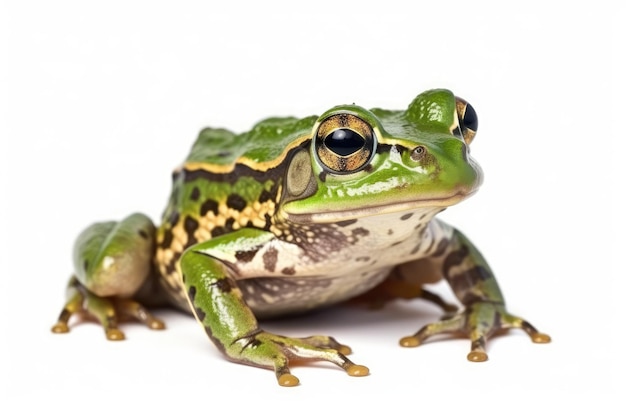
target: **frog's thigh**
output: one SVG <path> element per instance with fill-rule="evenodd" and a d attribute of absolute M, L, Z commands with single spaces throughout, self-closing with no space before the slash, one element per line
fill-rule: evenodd
<path fill-rule="evenodd" d="M 455 312 L 457 309 L 456 305 L 447 302 L 438 295 L 425 289 L 423 285 L 440 281 L 442 277 L 441 273 L 436 264 L 429 259 L 422 259 L 401 264 L 395 267 L 384 281 L 372 289 L 353 300 L 358 303 L 367 303 L 373 309 L 384 307 L 385 303 L 397 299 L 414 299 L 419 298 L 430 302 L 438 306 L 447 313 Z"/>

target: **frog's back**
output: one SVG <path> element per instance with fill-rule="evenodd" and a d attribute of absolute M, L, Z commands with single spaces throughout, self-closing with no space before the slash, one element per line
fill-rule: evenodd
<path fill-rule="evenodd" d="M 193 146 L 185 163 L 193 167 L 203 163 L 206 169 L 223 172 L 232 170 L 236 163 L 242 163 L 257 168 L 264 165 L 268 166 L 280 162 L 283 154 L 287 152 L 289 148 L 307 138 L 318 116 L 311 116 L 301 119 L 290 117 L 278 117 L 266 119 L 258 123 L 248 132 L 237 134 L 225 129 L 215 128 L 206 128 L 200 132 L 199 136 Z"/>

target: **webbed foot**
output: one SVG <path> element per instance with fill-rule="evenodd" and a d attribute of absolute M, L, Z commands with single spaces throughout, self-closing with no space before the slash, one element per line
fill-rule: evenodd
<path fill-rule="evenodd" d="M 269 333 L 261 330 L 235 341 L 227 354 L 236 361 L 268 368 L 274 370 L 279 385 L 287 387 L 299 385 L 299 379 L 291 373 L 289 366 L 291 361 L 328 361 L 343 369 L 348 375 L 357 377 L 369 375 L 369 369 L 365 366 L 354 364 L 346 356 L 351 353 L 351 348 L 341 344 L 331 337 L 323 336 L 314 336 L 303 338 L 290 338 Z"/>
<path fill-rule="evenodd" d="M 471 342 L 471 350 L 467 356 L 467 360 L 475 362 L 482 362 L 488 359 L 485 348 L 487 339 L 497 332 L 504 329 L 519 328 L 526 332 L 534 343 L 548 343 L 552 340 L 549 335 L 540 332 L 528 322 L 521 318 L 510 314 L 506 310 L 504 304 L 495 302 L 478 302 L 468 307 L 461 312 L 450 318 L 443 319 L 438 322 L 426 325 L 413 335 L 405 337 L 400 340 L 400 345 L 404 347 L 416 347 L 432 336 L 447 333 L 459 333 L 470 338 Z"/>
<path fill-rule="evenodd" d="M 160 330 L 165 328 L 164 322 L 153 316 L 139 303 L 130 299 L 110 297 L 103 298 L 92 293 L 82 286 L 73 276 L 68 286 L 68 299 L 56 323 L 50 330 L 54 333 L 66 333 L 70 331 L 69 320 L 74 315 L 84 314 L 94 317 L 103 326 L 106 338 L 113 341 L 125 339 L 125 335 L 118 327 L 118 322 L 122 319 L 130 318 L 140 321 L 151 329 Z"/>

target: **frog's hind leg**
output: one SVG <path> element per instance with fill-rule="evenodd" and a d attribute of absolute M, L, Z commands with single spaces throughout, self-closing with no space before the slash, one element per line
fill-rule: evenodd
<path fill-rule="evenodd" d="M 154 275 L 152 261 L 154 247 L 155 229 L 150 219 L 140 214 L 134 214 L 119 222 L 108 222 L 95 224 L 86 229 L 76 241 L 74 252 L 76 275 L 71 277 L 67 289 L 67 300 L 60 314 L 57 323 L 51 328 L 54 333 L 69 333 L 69 320 L 74 315 L 87 315 L 93 317 L 103 326 L 107 340 L 124 340 L 124 335 L 118 327 L 118 322 L 125 318 L 132 318 L 142 322 L 152 329 L 164 329 L 164 323 L 151 315 L 136 297 Z"/>

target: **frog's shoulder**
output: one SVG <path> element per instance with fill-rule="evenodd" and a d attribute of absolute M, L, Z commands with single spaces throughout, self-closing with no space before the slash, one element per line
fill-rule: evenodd
<path fill-rule="evenodd" d="M 283 154 L 291 148 L 300 144 L 308 138 L 318 116 L 310 116 L 305 118 L 285 117 L 275 117 L 266 119 L 257 123 L 250 131 L 239 134 L 220 128 L 206 128 L 201 131 L 185 163 L 197 164 L 201 163 L 207 166 L 213 165 L 217 168 L 232 168 L 236 163 L 253 164 L 274 163 L 282 158 Z"/>

